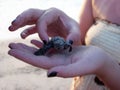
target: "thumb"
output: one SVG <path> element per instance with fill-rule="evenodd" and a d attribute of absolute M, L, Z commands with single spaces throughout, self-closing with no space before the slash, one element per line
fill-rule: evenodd
<path fill-rule="evenodd" d="M 81 34 L 72 32 L 68 34 L 70 35 L 67 36 L 67 41 L 68 41 L 72 40 L 74 45 L 80 45 L 81 44 L 80 39 L 80 35 Z"/>
<path fill-rule="evenodd" d="M 47 75 L 49 76 L 47 77 L 55 77 L 55 76 L 67 78 L 77 76 L 83 75 L 84 74 L 84 70 L 80 69 L 80 67 L 78 63 L 73 63 L 75 64 L 70 64 L 65 66 L 65 65 L 54 67 L 53 68 L 49 70 Z"/>

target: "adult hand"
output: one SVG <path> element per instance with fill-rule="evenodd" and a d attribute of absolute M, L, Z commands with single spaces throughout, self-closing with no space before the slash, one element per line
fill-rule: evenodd
<path fill-rule="evenodd" d="M 101 67 L 103 71 L 103 69 L 107 64 L 108 55 L 105 52 L 98 48 L 93 46 L 87 46 L 73 47 L 73 48 L 72 52 L 65 51 L 63 52 L 57 52 L 53 54 L 49 54 L 45 56 L 37 56 L 33 54 L 37 49 L 33 47 L 31 47 L 21 43 L 12 43 L 9 45 L 10 49 L 9 54 L 21 60 L 34 66 L 46 69 L 48 69 L 48 77 L 56 76 L 63 77 L 67 78 L 68 77 L 80 76 L 88 74 L 96 74 L 101 72 Z M 34 41 L 31 42 L 37 46 L 41 46 L 42 44 L 39 42 L 34 40 Z"/>
<path fill-rule="evenodd" d="M 11 26 L 9 28 L 10 31 L 14 31 L 18 29 L 27 25 L 32 25 L 32 26 L 26 29 L 21 33 L 21 37 L 24 38 L 25 38 L 30 35 L 36 33 L 38 33 L 40 38 L 43 40 L 44 40 L 48 41 L 49 37 L 58 36 L 60 36 L 66 39 L 67 40 L 73 40 L 74 43 L 72 44 L 78 44 L 76 45 L 80 44 L 80 35 L 79 24 L 74 20 L 65 14 L 65 13 L 58 9 L 54 8 L 51 8 L 46 10 L 34 9 L 30 9 L 25 11 L 19 15 L 17 17 L 11 24 Z"/>

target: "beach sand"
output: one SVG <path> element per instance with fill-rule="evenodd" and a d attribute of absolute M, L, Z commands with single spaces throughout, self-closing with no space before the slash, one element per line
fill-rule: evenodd
<path fill-rule="evenodd" d="M 31 44 L 28 42 L 31 40 L 27 39 L 26 40 L 18 39 L 10 39 L 12 40 L 8 40 L 2 41 L 0 43 L 0 52 L 1 50 L 0 55 L 0 90 L 68 90 L 70 89 L 71 81 L 72 83 L 72 78 L 70 78 L 66 79 L 57 77 L 53 78 L 48 78 L 47 75 L 46 70 L 44 70 L 40 68 L 35 67 L 18 60 L 18 59 L 15 58 L 7 54 L 9 49 L 8 46 L 9 43 L 12 42 L 22 42 L 27 44 Z"/>

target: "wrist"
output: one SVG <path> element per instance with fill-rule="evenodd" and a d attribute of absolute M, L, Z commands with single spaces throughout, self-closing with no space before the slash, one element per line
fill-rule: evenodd
<path fill-rule="evenodd" d="M 115 60 L 114 60 L 111 58 L 107 59 L 104 63 L 105 63 L 103 67 L 101 68 L 100 69 L 97 73 L 98 76 L 102 78 L 108 77 L 108 75 L 109 75 L 116 71 L 116 70 L 119 66 L 119 63 Z"/>
<path fill-rule="evenodd" d="M 120 88 L 119 87 L 118 83 L 120 83 L 120 78 L 119 80 L 120 74 L 120 67 L 119 63 L 115 60 L 114 60 L 111 58 L 108 59 L 110 60 L 106 60 L 104 67 L 99 70 L 99 74 L 98 72 L 97 75 L 101 81 L 103 81 L 106 86 L 107 86 L 112 90 L 119 90 L 116 88 Z"/>

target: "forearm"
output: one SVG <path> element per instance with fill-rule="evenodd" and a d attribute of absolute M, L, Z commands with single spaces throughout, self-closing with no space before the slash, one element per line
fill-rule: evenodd
<path fill-rule="evenodd" d="M 92 24 L 92 22 L 88 23 L 85 23 L 84 20 L 81 20 L 80 23 L 80 27 L 81 37 L 81 41 L 84 46 L 85 42 L 85 37 L 87 32 L 91 26 Z"/>
<path fill-rule="evenodd" d="M 101 68 L 103 69 L 102 74 L 99 75 L 99 76 L 105 84 L 106 85 L 111 89 L 109 90 L 120 90 L 120 66 L 117 61 L 114 60 L 110 58 L 108 58 L 112 60 L 109 60 L 109 64 L 108 62 L 105 67 Z"/>
<path fill-rule="evenodd" d="M 79 20 L 80 18 L 79 22 L 81 35 L 81 40 L 84 44 L 84 41 L 86 33 L 93 23 L 94 21 L 92 10 L 92 7 L 91 0 L 84 0 L 82 6 L 80 13 L 80 16 Z"/>

